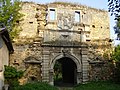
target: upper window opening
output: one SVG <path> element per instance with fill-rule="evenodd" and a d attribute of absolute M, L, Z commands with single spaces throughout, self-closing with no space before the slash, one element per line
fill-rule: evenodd
<path fill-rule="evenodd" d="M 55 20 L 55 9 L 50 9 L 50 20 Z"/>
<path fill-rule="evenodd" d="M 80 12 L 79 11 L 75 11 L 75 22 L 80 22 Z"/>

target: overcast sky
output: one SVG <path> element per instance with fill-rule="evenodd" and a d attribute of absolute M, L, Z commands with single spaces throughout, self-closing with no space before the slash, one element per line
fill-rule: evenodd
<path fill-rule="evenodd" d="M 73 0 L 75 1 L 71 0 L 20 0 L 23 1 L 31 1 L 37 3 L 42 3 L 43 4 L 52 2 L 57 1 L 69 2 L 78 3 L 89 6 L 100 9 L 108 10 L 108 5 L 107 7 L 108 2 L 107 1 L 109 0 Z M 113 39 L 117 38 L 116 37 L 114 34 L 113 26 L 115 25 L 114 17 L 109 15 L 110 17 L 110 24 L 111 38 Z M 118 43 L 116 40 L 115 43 Z"/>

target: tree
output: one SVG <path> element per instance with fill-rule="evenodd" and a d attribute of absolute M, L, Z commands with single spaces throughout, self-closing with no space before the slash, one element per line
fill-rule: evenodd
<path fill-rule="evenodd" d="M 54 66 L 55 78 L 55 80 L 61 79 L 59 77 L 59 73 L 60 75 L 62 72 L 62 64 L 58 61 L 57 60 Z"/>
<path fill-rule="evenodd" d="M 21 4 L 19 0 L 0 0 L 0 25 L 1 23 L 2 27 L 7 28 L 10 33 L 10 36 L 13 38 L 17 36 L 19 31 L 18 28 L 19 21 L 22 16 L 23 15 L 19 13 L 21 12 L 19 12 L 21 8 Z"/>
<path fill-rule="evenodd" d="M 116 61 L 116 62 L 120 62 L 120 46 L 119 44 L 116 48 L 115 46 L 115 49 L 112 55 L 112 59 Z"/>
<path fill-rule="evenodd" d="M 115 66 L 114 68 L 113 66 L 113 79 L 116 83 L 120 83 L 120 46 L 119 44 L 116 48 L 115 46 L 115 50 L 113 51 L 112 58 L 114 62 Z"/>
<path fill-rule="evenodd" d="M 108 0 L 108 11 L 111 12 L 111 15 L 115 15 L 116 25 L 114 26 L 115 34 L 117 34 L 117 39 L 120 40 L 120 0 Z"/>
<path fill-rule="evenodd" d="M 110 13 L 111 11 L 111 15 L 115 15 L 116 24 L 114 28 L 115 32 L 117 35 L 117 39 L 120 40 L 120 0 L 108 0 L 108 4 L 109 8 L 108 9 Z M 113 80 L 116 82 L 120 83 L 120 45 L 117 46 L 117 48 L 116 46 L 112 56 L 113 60 L 115 60 L 116 64 L 116 66 L 114 70 Z"/>
<path fill-rule="evenodd" d="M 117 40 L 120 40 L 120 17 L 117 17 L 116 25 L 114 27 L 115 34 L 117 34 Z"/>
<path fill-rule="evenodd" d="M 120 0 L 108 0 L 108 11 L 111 12 L 111 15 L 115 15 L 115 17 L 118 17 L 119 16 L 120 8 Z"/>

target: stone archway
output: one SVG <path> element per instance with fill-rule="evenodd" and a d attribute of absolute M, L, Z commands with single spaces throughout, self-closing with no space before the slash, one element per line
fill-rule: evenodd
<path fill-rule="evenodd" d="M 78 84 L 82 82 L 82 69 L 81 60 L 78 59 L 73 55 L 66 53 L 63 54 L 61 54 L 55 57 L 50 63 L 50 72 L 49 70 L 50 74 L 50 79 L 49 77 L 50 80 L 49 81 L 51 85 L 54 85 L 54 78 L 53 80 L 54 75 L 53 77 L 54 71 L 54 66 L 56 61 L 59 60 L 67 58 L 68 59 L 73 60 L 71 61 L 70 61 L 72 64 L 73 62 L 76 68 L 76 76 L 74 76 L 75 74 L 72 76 L 77 78 L 76 79 L 76 80 L 73 81 L 77 83 L 75 84 Z"/>
<path fill-rule="evenodd" d="M 75 63 L 72 59 L 67 57 L 64 57 L 56 61 L 54 68 L 54 72 L 55 76 L 54 79 L 55 77 L 54 82 L 54 84 L 57 86 L 72 86 L 78 83 L 77 82 L 76 80 L 77 80 L 76 74 L 77 76 L 77 67 Z"/>

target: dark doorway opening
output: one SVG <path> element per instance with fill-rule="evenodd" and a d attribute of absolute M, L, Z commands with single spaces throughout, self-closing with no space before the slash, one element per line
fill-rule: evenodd
<path fill-rule="evenodd" d="M 67 57 L 64 57 L 56 61 L 54 68 L 55 75 L 54 78 L 54 84 L 57 86 L 72 86 L 76 84 L 77 82 L 77 67 L 75 63 L 72 59 Z"/>

